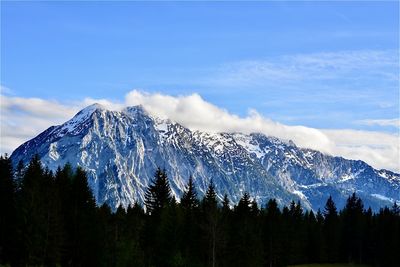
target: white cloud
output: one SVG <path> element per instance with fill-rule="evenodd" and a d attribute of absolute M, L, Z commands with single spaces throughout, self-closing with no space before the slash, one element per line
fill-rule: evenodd
<path fill-rule="evenodd" d="M 9 153 L 22 143 L 32 138 L 52 125 L 56 125 L 62 123 L 74 115 L 81 107 L 81 105 L 67 104 L 62 104 L 56 101 L 52 101 L 36 98 L 31 98 L 11 97 L 3 95 L 0 95 L 0 101 L 1 105 L 0 110 L 0 121 L 1 125 L 0 130 L 0 152 L 2 153 L 6 152 Z"/>
<path fill-rule="evenodd" d="M 400 145 L 399 136 L 380 132 L 348 130 L 331 130 L 317 129 L 301 126 L 288 126 L 264 117 L 254 110 L 249 110 L 248 115 L 244 117 L 240 117 L 214 105 L 206 101 L 198 94 L 194 94 L 183 96 L 173 96 L 156 93 L 148 93 L 134 89 L 126 95 L 123 102 L 112 101 L 105 99 L 97 99 L 87 98 L 80 102 L 74 103 L 63 103 L 39 99 L 32 99 L 1 96 L 1 152 L 10 152 L 23 142 L 33 137 L 52 125 L 61 123 L 70 118 L 81 108 L 90 104 L 97 102 L 113 110 L 119 110 L 126 106 L 141 105 L 149 112 L 157 116 L 169 118 L 191 129 L 216 132 L 260 132 L 288 140 L 293 140 L 298 146 L 315 149 L 328 154 L 343 156 L 350 159 L 362 159 L 376 168 L 385 168 L 396 171 L 400 171 Z"/>
<path fill-rule="evenodd" d="M 369 119 L 356 121 L 356 123 L 364 125 L 373 126 L 375 125 L 380 126 L 390 126 L 399 128 L 400 126 L 400 120 L 399 118 L 395 118 L 393 119 Z"/>

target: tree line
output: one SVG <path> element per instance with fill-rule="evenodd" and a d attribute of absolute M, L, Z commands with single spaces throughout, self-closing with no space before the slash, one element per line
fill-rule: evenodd
<path fill-rule="evenodd" d="M 246 192 L 235 206 L 226 196 L 219 202 L 214 184 L 210 183 L 204 197 L 199 199 L 191 177 L 179 203 L 172 195 L 167 175 L 163 170 L 157 169 L 152 183 L 147 189 L 145 197 L 145 209 L 137 203 L 125 209 L 119 207 L 114 213 L 106 204 L 97 206 L 87 182 L 87 175 L 81 168 L 74 169 L 68 164 L 53 173 L 42 166 L 37 155 L 25 166 L 20 162 L 15 169 L 7 156 L 0 156 L 0 265 L 23 266 L 147 266 L 163 267 L 176 266 L 227 266 L 231 267 L 286 266 L 290 264 L 343 262 L 367 264 L 373 266 L 400 266 L 400 208 L 396 203 L 391 207 L 385 207 L 376 213 L 364 208 L 362 200 L 354 193 L 348 199 L 344 208 L 338 211 L 332 198 L 327 199 L 325 208 L 316 212 L 304 210 L 299 202 L 280 207 L 275 199 L 271 199 L 261 208 Z"/>

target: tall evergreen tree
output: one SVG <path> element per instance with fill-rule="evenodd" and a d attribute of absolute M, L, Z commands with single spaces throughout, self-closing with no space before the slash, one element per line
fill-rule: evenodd
<path fill-rule="evenodd" d="M 232 217 L 232 211 L 230 205 L 230 201 L 227 195 L 225 193 L 222 203 L 221 213 L 220 228 L 219 248 L 218 250 L 220 257 L 219 266 L 224 266 L 228 267 L 229 265 L 229 261 L 228 261 L 230 249 L 231 249 L 231 233 L 235 230 L 231 229 L 233 228 L 232 222 L 233 218 Z"/>
<path fill-rule="evenodd" d="M 157 213 L 162 209 L 170 204 L 172 200 L 171 189 L 168 181 L 167 174 L 159 168 L 158 168 L 155 174 L 154 179 L 151 184 L 148 188 L 145 194 L 145 198 L 146 212 L 150 214 Z"/>
<path fill-rule="evenodd" d="M 236 213 L 240 215 L 241 216 L 249 216 L 251 210 L 250 206 L 251 204 L 250 195 L 246 192 L 245 192 L 239 201 L 238 204 L 235 209 Z"/>
<path fill-rule="evenodd" d="M 0 156 L 0 264 L 13 263 L 16 257 L 17 252 L 15 247 L 16 231 L 15 227 L 16 221 L 16 210 L 15 195 L 16 187 L 13 178 L 13 170 L 11 161 L 5 153 L 5 156 Z"/>
<path fill-rule="evenodd" d="M 203 199 L 203 204 L 204 208 L 208 209 L 216 209 L 218 204 L 216 191 L 215 190 L 215 186 L 213 180 L 211 180 L 208 187 L 204 198 Z"/>
<path fill-rule="evenodd" d="M 270 199 L 267 203 L 265 210 L 264 227 L 263 242 L 264 240 L 264 257 L 266 265 L 270 267 L 277 266 L 280 261 L 281 263 L 282 252 L 283 248 L 281 240 L 282 233 L 283 229 L 281 221 L 281 213 L 278 207 L 278 202 L 274 199 Z"/>
<path fill-rule="evenodd" d="M 44 172 L 37 154 L 31 160 L 23 176 L 21 184 L 21 189 L 18 194 L 17 198 L 19 211 L 18 214 L 18 225 L 21 241 L 21 253 L 19 260 L 29 265 L 39 265 L 44 264 L 44 257 L 43 259 L 46 236 L 46 218 L 47 208 L 46 206 L 49 200 L 47 199 L 45 190 L 47 191 Z"/>
<path fill-rule="evenodd" d="M 323 230 L 324 238 L 326 241 L 324 244 L 326 253 L 325 257 L 325 261 L 333 263 L 339 261 L 340 240 L 340 224 L 339 220 L 336 206 L 333 200 L 332 196 L 330 196 L 327 201 L 324 210 L 324 221 Z"/>
<path fill-rule="evenodd" d="M 207 247 L 206 251 L 207 265 L 215 267 L 217 263 L 217 249 L 219 221 L 220 220 L 219 215 L 217 196 L 214 184 L 212 180 L 211 180 L 205 195 L 202 201 L 203 215 L 203 220 L 202 227 L 204 232 L 204 236 L 206 243 L 206 247 Z"/>
<path fill-rule="evenodd" d="M 198 202 L 196 189 L 195 189 L 192 176 L 190 176 L 186 190 L 183 194 L 181 199 L 181 203 L 182 207 L 186 209 L 190 209 L 197 208 L 199 203 Z"/>
<path fill-rule="evenodd" d="M 365 227 L 363 214 L 364 208 L 362 200 L 354 192 L 347 200 L 346 205 L 343 210 L 343 220 L 344 226 L 342 238 L 343 238 L 344 250 L 341 255 L 347 255 L 346 260 L 349 262 L 354 262 L 359 263 L 363 262 L 363 243 L 362 243 L 364 228 Z"/>
<path fill-rule="evenodd" d="M 181 231 L 181 245 L 180 250 L 182 254 L 182 260 L 184 263 L 184 265 L 194 265 L 199 262 L 201 257 L 198 249 L 198 245 L 201 234 L 197 221 L 199 220 L 199 201 L 197 197 L 197 193 L 194 185 L 192 176 L 190 176 L 186 189 L 181 199 L 182 222 Z"/>
<path fill-rule="evenodd" d="M 230 201 L 227 194 L 225 194 L 222 202 L 222 209 L 225 213 L 226 212 L 230 211 Z"/>
<path fill-rule="evenodd" d="M 258 218 L 258 209 L 251 200 L 250 196 L 246 191 L 239 201 L 238 205 L 235 207 L 233 221 L 235 237 L 231 243 L 233 253 L 230 265 L 233 266 L 261 266 L 263 259 L 261 236 L 261 229 Z"/>
<path fill-rule="evenodd" d="M 309 262 L 318 263 L 322 261 L 323 257 L 323 248 L 324 250 L 323 241 L 323 235 L 322 231 L 323 225 L 323 219 L 321 219 L 320 215 L 315 216 L 312 210 L 309 213 L 307 210 L 304 216 L 306 225 L 307 235 L 307 257 L 306 261 Z"/>
<path fill-rule="evenodd" d="M 306 227 L 304 217 L 303 210 L 299 201 L 296 203 L 292 201 L 289 208 L 288 214 L 289 218 L 288 223 L 288 233 L 291 239 L 288 244 L 287 252 L 291 257 L 290 264 L 296 264 L 305 261 L 306 252 L 305 254 L 306 246 L 305 247 L 307 235 Z"/>
<path fill-rule="evenodd" d="M 72 261 L 75 266 L 83 266 L 96 265 L 98 264 L 97 249 L 99 245 L 98 240 L 96 218 L 95 216 L 96 212 L 96 205 L 94 197 L 89 187 L 86 174 L 82 169 L 78 167 L 72 179 L 71 190 L 72 207 L 71 214 L 72 232 L 70 232 L 72 244 Z"/>
<path fill-rule="evenodd" d="M 175 203 L 174 198 L 172 198 L 171 191 L 166 172 L 158 168 L 155 173 L 154 179 L 148 188 L 145 194 L 145 202 L 147 218 L 147 222 L 144 230 L 147 237 L 145 241 L 146 265 L 169 266 L 170 255 L 166 250 L 165 244 L 169 242 L 170 233 L 174 231 L 169 227 L 173 224 L 171 214 L 175 212 L 175 208 L 171 208 Z"/>

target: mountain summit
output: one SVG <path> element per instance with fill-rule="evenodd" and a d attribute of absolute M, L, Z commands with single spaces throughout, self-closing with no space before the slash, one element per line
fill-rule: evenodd
<path fill-rule="evenodd" d="M 332 195 L 340 208 L 350 194 L 355 191 L 369 207 L 377 209 L 383 205 L 390 205 L 396 200 L 400 200 L 400 175 L 386 170 L 376 170 L 364 162 L 326 155 L 317 151 L 297 147 L 292 141 L 288 142 L 258 133 L 249 134 L 235 133 L 209 133 L 191 130 L 171 120 L 158 118 L 147 113 L 142 106 L 128 107 L 121 111 L 111 111 L 98 104 L 93 104 L 80 111 L 70 120 L 59 126 L 52 126 L 36 137 L 17 148 L 11 155 L 14 164 L 21 160 L 26 163 L 34 154 L 38 154 L 45 166 L 52 170 L 56 170 L 58 166 L 69 163 L 73 166 L 80 166 L 87 171 L 89 184 L 98 204 L 107 203 L 114 209 L 121 205 L 125 207 L 136 202 L 143 203 L 145 190 L 150 183 L 157 167 L 164 168 L 169 176 L 172 191 L 176 198 L 180 198 L 191 175 L 200 195 L 204 194 L 209 182 L 213 180 L 220 199 L 226 194 L 233 202 L 237 202 L 244 192 L 248 192 L 262 205 L 270 198 L 276 198 L 280 204 L 287 204 L 292 200 L 300 200 L 306 208 L 317 209 L 323 207 L 327 198 Z"/>

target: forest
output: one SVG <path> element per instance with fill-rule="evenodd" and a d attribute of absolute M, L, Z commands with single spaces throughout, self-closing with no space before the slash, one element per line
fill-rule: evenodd
<path fill-rule="evenodd" d="M 190 178 L 185 192 L 179 202 L 172 196 L 166 171 L 159 169 L 155 170 L 154 180 L 146 192 L 144 206 L 137 203 L 125 210 L 121 206 L 114 212 L 105 204 L 98 207 L 88 185 L 85 171 L 79 168 L 75 169 L 68 164 L 52 172 L 42 166 L 37 155 L 26 166 L 21 162 L 15 166 L 6 155 L 0 157 L 0 265 L 11 266 L 142 266 L 151 267 L 193 266 L 230 267 L 285 266 L 293 264 L 318 263 L 358 263 L 373 266 L 400 266 L 400 208 L 395 202 L 392 207 L 382 207 L 377 213 L 366 207 L 355 192 L 348 197 L 345 207 L 341 210 L 337 209 L 332 197 L 328 197 L 324 209 L 315 211 L 303 209 L 300 202 L 291 202 L 289 206 L 280 206 L 276 200 L 272 199 L 260 206 L 245 192 L 237 204 L 232 202 L 225 196 L 223 200 L 218 199 L 215 187 L 211 181 L 204 197 L 200 198 Z"/>

